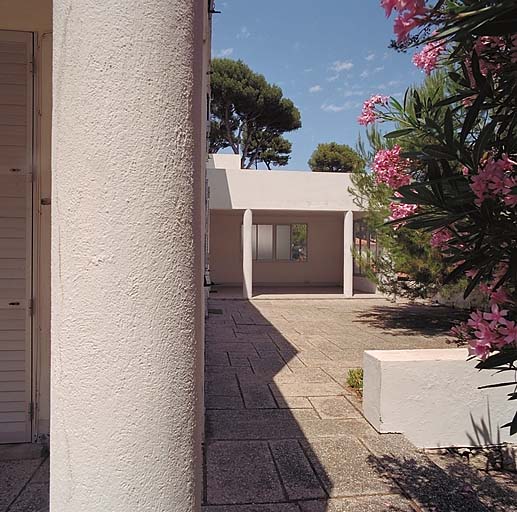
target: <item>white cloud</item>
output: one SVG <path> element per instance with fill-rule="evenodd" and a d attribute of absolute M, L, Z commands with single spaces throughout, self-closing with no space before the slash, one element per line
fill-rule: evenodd
<path fill-rule="evenodd" d="M 234 50 L 233 48 L 225 48 L 216 53 L 216 56 L 219 57 L 224 58 L 228 57 L 232 55 Z"/>
<path fill-rule="evenodd" d="M 370 61 L 374 60 L 375 58 L 375 54 L 373 53 L 369 53 L 365 59 L 365 60 Z"/>
<path fill-rule="evenodd" d="M 384 66 L 380 66 L 373 69 L 375 70 L 372 72 L 376 73 L 384 70 Z"/>
<path fill-rule="evenodd" d="M 344 110 L 345 108 L 344 106 L 340 106 L 333 104 L 323 104 L 322 106 L 321 104 L 321 109 L 326 112 L 340 112 Z"/>
<path fill-rule="evenodd" d="M 348 90 L 344 92 L 344 97 L 360 96 L 364 96 L 365 95 L 365 91 L 361 90 L 357 90 L 351 91 L 353 90 Z"/>
<path fill-rule="evenodd" d="M 337 74 L 327 78 L 326 80 L 330 82 L 332 82 L 338 79 L 339 77 L 339 75 Z"/>
<path fill-rule="evenodd" d="M 309 92 L 312 93 L 314 93 L 322 91 L 322 87 L 318 84 L 315 85 L 309 88 Z"/>
<path fill-rule="evenodd" d="M 252 35 L 246 26 L 242 26 L 240 29 L 240 30 L 237 35 L 237 39 L 246 39 L 250 37 Z"/>
<path fill-rule="evenodd" d="M 321 105 L 321 110 L 325 111 L 326 112 L 331 112 L 335 113 L 340 112 L 354 108 L 358 108 L 362 105 L 361 104 L 353 101 L 346 101 L 345 103 L 341 105 L 337 105 L 332 103 L 329 104 L 325 103 Z"/>
<path fill-rule="evenodd" d="M 366 70 L 365 70 L 360 74 L 360 78 L 364 79 L 366 78 L 371 74 Z"/>
<path fill-rule="evenodd" d="M 332 70 L 337 73 L 339 73 L 342 71 L 348 71 L 352 69 L 354 65 L 351 61 L 342 61 L 338 60 L 334 62 L 330 68 Z"/>
<path fill-rule="evenodd" d="M 304 71 L 306 73 L 312 72 L 314 70 L 311 68 L 305 68 Z"/>
<path fill-rule="evenodd" d="M 382 83 L 376 86 L 376 89 L 379 90 L 385 90 L 392 87 L 399 85 L 402 82 L 399 80 L 392 80 L 386 83 Z"/>

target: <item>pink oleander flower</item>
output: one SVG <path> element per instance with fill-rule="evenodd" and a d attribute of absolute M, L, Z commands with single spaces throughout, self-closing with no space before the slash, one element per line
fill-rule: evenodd
<path fill-rule="evenodd" d="M 410 183 L 411 178 L 408 172 L 410 161 L 400 157 L 401 147 L 396 144 L 393 148 L 380 150 L 375 154 L 372 168 L 375 175 L 375 179 L 377 183 L 384 183 L 393 189 L 397 189 Z"/>
<path fill-rule="evenodd" d="M 505 344 L 503 339 L 500 335 L 497 329 L 497 325 L 494 323 L 489 323 L 491 324 L 480 325 L 480 328 L 474 332 L 474 335 L 477 340 L 478 344 L 492 348 L 498 348 Z"/>
<path fill-rule="evenodd" d="M 483 318 L 483 314 L 481 311 L 477 310 L 477 311 L 471 313 L 469 319 L 466 324 L 474 329 L 480 329 L 480 326 L 484 325 L 488 325 L 487 324 Z"/>
<path fill-rule="evenodd" d="M 389 96 L 375 95 L 369 99 L 364 101 L 362 111 L 358 119 L 358 124 L 366 126 L 373 123 L 377 120 L 377 114 L 375 110 L 376 105 L 386 105 L 389 99 Z"/>
<path fill-rule="evenodd" d="M 470 356 L 471 355 L 478 357 L 483 360 L 487 358 L 490 353 L 491 347 L 488 345 L 483 343 L 478 340 L 469 340 L 468 352 Z"/>
<path fill-rule="evenodd" d="M 491 312 L 485 312 L 483 315 L 483 319 L 491 321 L 495 325 L 502 322 L 508 313 L 508 310 L 501 310 L 497 304 L 492 304 L 491 308 Z"/>
<path fill-rule="evenodd" d="M 417 205 L 411 204 L 407 204 L 395 202 L 391 202 L 389 206 L 391 214 L 390 216 L 390 220 L 398 220 L 403 219 L 415 213 L 417 209 Z"/>
<path fill-rule="evenodd" d="M 490 296 L 490 300 L 492 303 L 499 304 L 503 304 L 507 303 L 510 299 L 510 297 L 506 291 L 501 288 L 495 291 L 491 291 Z"/>
<path fill-rule="evenodd" d="M 412 61 L 416 66 L 424 71 L 428 76 L 437 67 L 438 63 L 438 59 L 441 54 L 445 51 L 445 47 L 443 42 L 437 41 L 432 41 L 424 46 L 421 51 L 413 55 Z"/>
<path fill-rule="evenodd" d="M 478 174 L 471 177 L 471 188 L 476 196 L 475 203 L 479 206 L 487 199 L 495 199 L 499 197 L 505 201 L 513 202 L 513 192 L 512 188 L 516 182 L 514 177 L 507 174 L 513 170 L 515 163 L 509 159 L 507 155 L 503 155 L 500 159 L 489 158 L 485 164 L 478 170 Z"/>
<path fill-rule="evenodd" d="M 384 9 L 387 17 L 391 16 L 393 10 L 397 10 L 397 16 L 394 23 L 394 31 L 399 42 L 405 40 L 413 28 L 423 23 L 424 19 L 420 17 L 426 13 L 425 0 L 381 0 L 381 5 Z"/>
<path fill-rule="evenodd" d="M 424 11 L 424 7 L 425 1 L 423 0 L 381 0 L 381 5 L 384 9 L 387 17 L 391 16 L 393 10 L 397 10 L 398 12 L 402 12 L 407 10 L 416 14 Z"/>
<path fill-rule="evenodd" d="M 431 246 L 437 249 L 442 249 L 448 245 L 448 241 L 452 238 L 452 234 L 447 228 L 443 228 L 432 233 L 431 240 L 430 239 Z"/>
<path fill-rule="evenodd" d="M 506 320 L 505 319 L 504 326 L 499 329 L 500 333 L 503 337 L 505 344 L 509 344 L 517 342 L 517 326 L 515 322 Z"/>

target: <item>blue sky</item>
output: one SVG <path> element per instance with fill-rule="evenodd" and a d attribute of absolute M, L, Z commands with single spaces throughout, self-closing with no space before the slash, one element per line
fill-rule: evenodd
<path fill-rule="evenodd" d="M 363 100 L 375 93 L 401 96 L 408 86 L 422 81 L 424 75 L 411 62 L 412 53 L 400 54 L 388 48 L 392 36 L 392 20 L 387 20 L 378 0 L 254 0 L 216 0 L 216 9 L 223 13 L 214 15 L 212 51 L 213 55 L 243 60 L 255 71 L 264 75 L 269 82 L 276 83 L 301 111 L 302 129 L 285 135 L 294 145 L 288 169 L 308 169 L 307 161 L 318 143 L 334 141 L 355 146 L 360 129 L 356 121 Z"/>

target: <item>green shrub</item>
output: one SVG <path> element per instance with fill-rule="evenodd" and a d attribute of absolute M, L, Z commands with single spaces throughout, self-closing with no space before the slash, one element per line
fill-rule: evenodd
<path fill-rule="evenodd" d="M 347 377 L 347 384 L 353 389 L 362 395 L 363 385 L 363 368 L 352 368 L 354 369 L 349 369 Z"/>

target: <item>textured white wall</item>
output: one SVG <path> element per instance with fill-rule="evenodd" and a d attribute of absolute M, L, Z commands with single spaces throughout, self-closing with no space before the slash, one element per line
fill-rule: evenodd
<path fill-rule="evenodd" d="M 135 0 L 54 0 L 54 72 L 52 254 L 51 511 L 56 512 L 188 511 L 199 509 L 201 462 L 201 384 L 202 380 L 201 235 L 202 132 L 203 68 L 200 57 L 207 3 L 194 0 L 155 0 L 149 3 Z"/>
<path fill-rule="evenodd" d="M 458 446 L 480 446 L 513 441 L 508 428 L 500 429 L 501 425 L 511 421 L 515 412 L 514 402 L 507 400 L 507 393 L 511 391 L 511 386 L 480 390 L 479 386 L 508 381 L 514 376 L 505 372 L 500 374 L 490 371 L 480 371 L 474 368 L 475 361 L 467 361 L 467 350 L 463 348 L 453 349 L 422 349 L 418 350 L 366 351 L 364 355 L 364 382 L 363 407 L 365 416 L 379 432 L 401 432 L 418 447 L 431 448 Z"/>
<path fill-rule="evenodd" d="M 308 172 L 240 170 L 232 168 L 225 169 L 208 169 L 208 176 L 210 188 L 210 209 L 216 210 L 241 209 L 264 210 L 283 210 L 302 211 L 306 210 L 325 211 L 345 211 L 349 210 L 358 211 L 359 207 L 354 202 L 354 197 L 348 190 L 353 185 L 349 173 L 326 173 Z"/>

